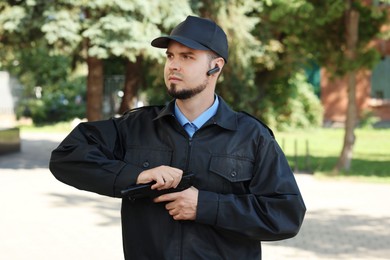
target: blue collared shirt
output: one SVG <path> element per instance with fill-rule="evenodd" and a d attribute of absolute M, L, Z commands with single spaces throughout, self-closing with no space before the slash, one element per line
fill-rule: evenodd
<path fill-rule="evenodd" d="M 219 105 L 219 101 L 217 96 L 215 96 L 215 99 L 213 105 L 196 118 L 194 121 L 190 122 L 184 115 L 180 110 L 175 101 L 174 113 L 178 121 L 185 129 L 191 138 L 195 132 L 212 117 L 216 114 Z"/>

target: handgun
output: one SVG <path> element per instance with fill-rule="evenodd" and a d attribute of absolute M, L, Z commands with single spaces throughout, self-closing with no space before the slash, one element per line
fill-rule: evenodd
<path fill-rule="evenodd" d="M 192 186 L 193 184 L 194 173 L 184 173 L 180 182 L 176 188 L 162 189 L 164 190 L 151 189 L 151 186 L 157 182 L 152 182 L 144 184 L 140 184 L 134 185 L 121 191 L 121 193 L 122 197 L 126 198 L 126 196 L 129 200 L 133 200 L 148 198 L 152 199 L 159 196 L 164 194 L 182 191 Z"/>

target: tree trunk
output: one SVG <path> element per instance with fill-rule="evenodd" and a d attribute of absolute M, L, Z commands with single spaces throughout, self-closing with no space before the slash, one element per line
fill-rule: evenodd
<path fill-rule="evenodd" d="M 357 121 L 356 87 L 356 72 L 355 70 L 348 73 L 348 98 L 347 111 L 345 125 L 345 131 L 343 147 L 338 161 L 334 169 L 334 172 L 337 173 L 341 170 L 349 171 L 351 166 L 352 157 L 354 144 L 356 139 L 354 131 Z M 358 33 L 359 13 L 352 8 L 352 0 L 347 0 L 346 21 L 346 40 L 347 44 L 345 54 L 345 58 L 353 64 L 356 57 L 356 50 L 358 39 Z"/>
<path fill-rule="evenodd" d="M 88 121 L 93 121 L 102 120 L 103 91 L 103 63 L 100 59 L 92 57 L 88 57 L 87 60 L 88 69 L 87 84 L 87 117 Z"/>
<path fill-rule="evenodd" d="M 136 99 L 139 89 L 142 84 L 142 56 L 137 56 L 136 62 L 127 61 L 126 68 L 125 76 L 124 93 L 118 113 L 122 114 L 128 110 L 135 107 L 136 103 Z"/>
<path fill-rule="evenodd" d="M 345 129 L 343 147 L 339 159 L 335 167 L 335 171 L 343 170 L 348 171 L 350 170 L 353 152 L 353 149 L 356 138 L 354 131 L 356 125 L 357 119 L 356 96 L 356 73 L 351 71 L 348 75 L 348 103 L 346 120 L 345 125 Z"/>

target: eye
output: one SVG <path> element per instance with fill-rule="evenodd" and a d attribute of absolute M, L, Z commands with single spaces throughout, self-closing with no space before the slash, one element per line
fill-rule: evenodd
<path fill-rule="evenodd" d="M 193 60 L 195 59 L 195 55 L 191 52 L 185 53 L 187 52 L 185 52 L 181 54 L 181 59 L 184 60 Z"/>
<path fill-rule="evenodd" d="M 166 58 L 168 59 L 172 59 L 173 57 L 174 56 L 170 53 L 166 53 Z"/>

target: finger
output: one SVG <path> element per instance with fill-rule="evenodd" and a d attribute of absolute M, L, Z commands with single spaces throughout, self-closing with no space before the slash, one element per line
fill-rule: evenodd
<path fill-rule="evenodd" d="M 171 216 L 179 215 L 180 213 L 180 209 L 176 207 L 174 202 L 169 202 L 171 203 L 167 203 L 165 206 L 166 209 Z"/>
<path fill-rule="evenodd" d="M 163 188 L 167 189 L 170 188 L 176 188 L 178 184 L 180 181 L 181 177 L 175 176 L 171 174 L 163 176 L 163 178 L 165 182 L 165 184 Z"/>
<path fill-rule="evenodd" d="M 161 176 L 157 176 L 156 175 L 155 180 L 156 183 L 151 186 L 151 189 L 159 189 L 159 188 L 164 186 L 165 185 L 165 181 L 163 177 Z"/>
<path fill-rule="evenodd" d="M 166 178 L 165 180 L 162 176 L 161 179 L 162 181 L 159 182 L 153 185 L 152 184 L 152 189 L 154 189 L 161 190 L 166 189 L 170 187 L 169 184 L 170 183 L 166 181 Z"/>
<path fill-rule="evenodd" d="M 163 177 L 165 184 L 165 186 L 170 186 L 174 183 L 175 179 L 175 178 L 170 175 L 169 175 L 165 177 Z"/>
<path fill-rule="evenodd" d="M 171 184 L 173 188 L 176 188 L 179 184 L 181 180 L 182 177 L 180 173 L 179 175 L 175 176 L 172 178 L 172 182 Z"/>
<path fill-rule="evenodd" d="M 176 209 L 171 209 L 173 210 L 169 210 L 168 213 L 172 216 L 177 216 L 181 213 Z"/>
<path fill-rule="evenodd" d="M 182 178 L 183 171 L 179 169 L 175 169 L 177 170 L 173 172 L 171 176 L 173 177 L 172 187 L 176 188 L 179 184 Z"/>
<path fill-rule="evenodd" d="M 175 208 L 175 207 L 173 203 L 174 202 L 170 202 L 166 204 L 165 207 L 168 211 L 176 209 Z"/>
<path fill-rule="evenodd" d="M 176 200 L 177 196 L 177 193 L 173 192 L 175 193 L 172 193 L 164 194 L 160 196 L 155 198 L 153 201 L 157 203 L 162 202 L 172 201 Z"/>

